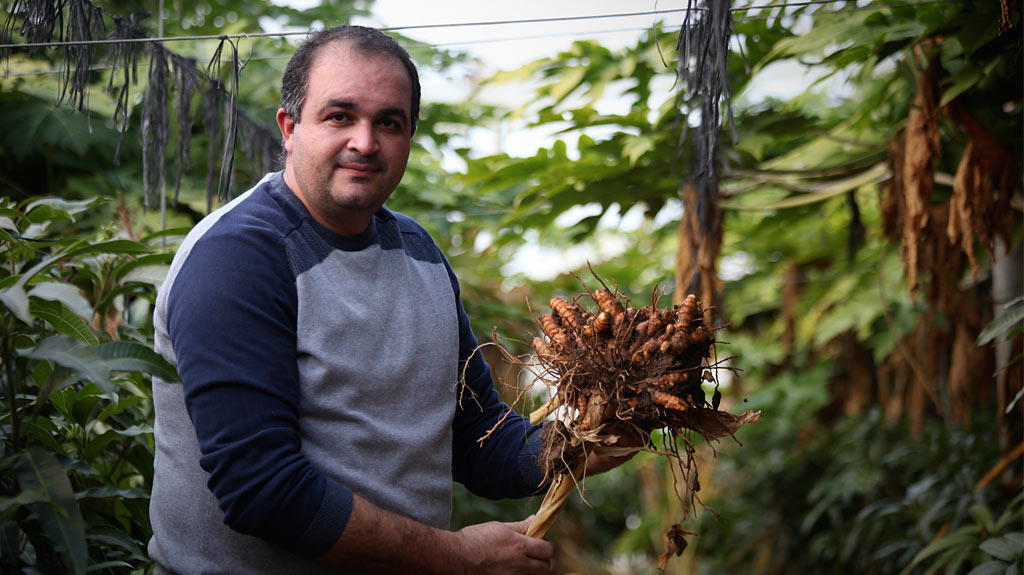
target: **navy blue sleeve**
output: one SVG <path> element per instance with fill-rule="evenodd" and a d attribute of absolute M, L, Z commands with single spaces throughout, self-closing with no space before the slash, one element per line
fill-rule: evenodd
<path fill-rule="evenodd" d="M 352 491 L 322 474 L 302 455 L 298 427 L 299 390 L 295 332 L 297 300 L 293 275 L 281 243 L 272 232 L 253 225 L 240 234 L 236 226 L 231 234 L 212 230 L 196 243 L 172 284 L 167 307 L 167 323 L 184 389 L 186 405 L 195 428 L 202 455 L 199 463 L 210 475 L 208 485 L 225 514 L 224 523 L 240 532 L 255 535 L 298 554 L 312 558 L 324 554 L 343 532 L 352 510 Z"/>
<path fill-rule="evenodd" d="M 460 291 L 457 279 L 449 266 L 448 269 L 456 295 L 460 334 L 460 374 L 465 374 L 464 381 L 460 382 L 460 400 L 453 425 L 453 477 L 475 494 L 492 499 L 529 496 L 538 493 L 542 488 L 543 475 L 537 460 L 541 451 L 540 436 L 541 427 L 529 424 L 529 419 L 508 411 L 512 409 L 501 400 L 494 387 L 490 368 L 477 348 L 477 342 L 461 302 Z M 508 413 L 507 419 L 482 442 L 477 441 L 491 430 Z"/>

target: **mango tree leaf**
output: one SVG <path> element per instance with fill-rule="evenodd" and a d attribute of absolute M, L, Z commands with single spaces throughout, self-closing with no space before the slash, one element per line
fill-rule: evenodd
<path fill-rule="evenodd" d="M 88 540 L 112 545 L 122 548 L 130 555 L 132 559 L 140 561 L 146 561 L 147 559 L 138 542 L 127 533 L 119 529 L 108 526 L 101 525 L 99 526 L 93 526 L 87 536 Z"/>
<path fill-rule="evenodd" d="M 66 367 L 77 370 L 87 379 L 93 382 L 105 393 L 113 393 L 114 388 L 109 375 L 110 366 L 97 354 L 97 350 L 81 341 L 62 334 L 58 334 L 44 339 L 33 348 L 20 352 L 23 356 L 35 359 L 49 360 Z"/>
<path fill-rule="evenodd" d="M 1018 323 L 1024 320 L 1024 295 L 1007 303 L 1004 307 L 1004 311 L 990 322 L 981 332 L 978 337 L 976 344 L 979 346 L 987 344 L 998 336 L 1008 331 Z"/>
<path fill-rule="evenodd" d="M 0 291 L 0 303 L 5 307 L 18 319 L 27 324 L 32 324 L 32 319 L 28 296 L 21 285 L 16 284 Z"/>
<path fill-rule="evenodd" d="M 44 503 L 49 501 L 45 492 L 37 489 L 30 489 L 28 490 L 22 490 L 18 495 L 11 497 L 0 497 L 0 515 L 5 515 L 9 512 L 23 505 L 27 505 L 35 503 Z"/>
<path fill-rule="evenodd" d="M 1005 575 L 1007 568 L 1007 563 L 997 560 L 993 560 L 981 564 L 969 571 L 967 575 Z"/>
<path fill-rule="evenodd" d="M 990 538 L 980 544 L 979 548 L 990 556 L 1000 560 L 1010 562 L 1014 561 L 1015 557 L 1021 554 L 1021 548 L 1013 545 L 1011 541 L 1005 537 Z"/>
<path fill-rule="evenodd" d="M 973 547 L 977 539 L 977 527 L 973 525 L 969 525 L 961 528 L 938 539 L 932 542 L 915 555 L 912 561 L 901 573 L 901 575 L 906 575 L 912 572 L 913 568 L 929 557 L 945 550 L 958 546 L 963 546 L 968 545 Z"/>
<path fill-rule="evenodd" d="M 76 502 L 70 480 L 53 454 L 40 449 L 30 449 L 22 453 L 15 467 L 20 487 L 24 491 L 43 491 L 48 502 L 32 504 L 33 510 L 39 518 L 43 531 L 58 552 L 62 554 L 69 573 L 76 574 L 84 573 L 88 558 L 88 552 L 85 536 L 85 525 Z"/>
<path fill-rule="evenodd" d="M 114 341 L 100 344 L 96 348 L 96 353 L 105 360 L 111 370 L 130 371 L 139 371 L 150 374 L 170 383 L 179 382 L 177 370 L 160 355 L 144 344 L 132 341 Z"/>
<path fill-rule="evenodd" d="M 92 316 L 93 312 L 91 305 L 79 289 L 72 284 L 59 282 L 41 282 L 36 284 L 27 292 L 30 297 L 36 297 L 41 299 L 61 302 L 82 318 L 88 318 Z"/>
<path fill-rule="evenodd" d="M 150 495 L 145 490 L 137 488 L 121 489 L 110 487 L 94 487 L 75 494 L 75 498 L 79 500 L 87 498 L 110 498 L 115 497 L 121 499 L 149 499 Z"/>
<path fill-rule="evenodd" d="M 112 560 L 114 561 L 106 561 L 90 565 L 86 570 L 86 572 L 93 572 L 114 567 L 119 567 L 134 568 L 135 566 L 129 563 L 122 561 Z"/>
<path fill-rule="evenodd" d="M 995 520 L 989 507 L 982 503 L 977 503 L 970 508 L 970 513 L 977 523 L 983 528 L 986 533 L 990 533 L 995 531 Z"/>
<path fill-rule="evenodd" d="M 82 318 L 59 301 L 37 300 L 31 300 L 30 308 L 33 315 L 42 319 L 48 323 L 58 332 L 81 340 L 91 345 L 95 345 L 99 342 L 91 328 Z"/>
<path fill-rule="evenodd" d="M 24 206 L 23 210 L 26 214 L 41 206 L 45 206 L 68 213 L 70 215 L 75 215 L 84 212 L 101 200 L 97 198 L 82 200 L 69 200 L 53 197 L 36 199 Z"/>

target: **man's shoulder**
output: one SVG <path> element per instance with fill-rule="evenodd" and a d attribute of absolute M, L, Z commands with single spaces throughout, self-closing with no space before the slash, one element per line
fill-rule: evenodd
<path fill-rule="evenodd" d="M 284 185 L 279 172 L 266 176 L 253 187 L 202 220 L 193 231 L 202 236 L 212 232 L 229 235 L 244 233 L 269 234 L 283 237 L 289 233 L 298 225 L 300 218 L 280 188 Z"/>
<path fill-rule="evenodd" d="M 382 249 L 401 248 L 413 259 L 435 263 L 441 263 L 444 259 L 440 249 L 424 226 L 411 217 L 399 212 L 390 211 L 384 206 L 377 212 L 378 228 L 381 232 Z M 398 232 L 392 238 L 387 231 L 389 228 Z"/>

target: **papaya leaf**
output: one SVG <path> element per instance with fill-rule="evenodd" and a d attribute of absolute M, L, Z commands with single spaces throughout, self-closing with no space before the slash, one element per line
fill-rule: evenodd
<path fill-rule="evenodd" d="M 53 327 L 58 332 L 81 340 L 90 345 L 95 345 L 99 342 L 91 328 L 81 317 L 71 310 L 60 301 L 51 301 L 35 299 L 30 301 L 30 309 L 34 316 L 41 318 Z"/>
<path fill-rule="evenodd" d="M 36 503 L 31 505 L 39 519 L 44 533 L 63 558 L 69 574 L 84 574 L 88 558 L 88 552 L 85 536 L 85 524 L 75 501 L 71 483 L 66 473 L 52 453 L 36 448 L 30 448 L 21 454 L 15 467 L 20 487 L 24 491 L 41 491 L 49 503 Z"/>
<path fill-rule="evenodd" d="M 161 356 L 146 345 L 132 341 L 113 341 L 100 344 L 96 348 L 97 355 L 106 361 L 111 370 L 130 371 L 139 371 L 153 375 L 171 383 L 179 381 L 176 369 Z"/>

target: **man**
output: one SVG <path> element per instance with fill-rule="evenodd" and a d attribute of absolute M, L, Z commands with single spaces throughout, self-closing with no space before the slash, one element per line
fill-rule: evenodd
<path fill-rule="evenodd" d="M 148 548 L 161 573 L 549 573 L 552 545 L 523 535 L 530 521 L 476 525 L 448 532 L 453 477 L 477 494 L 492 498 L 527 496 L 540 490 L 539 429 L 513 414 L 482 445 L 476 441 L 510 409 L 498 399 L 461 304 L 458 281 L 437 246 L 416 222 L 382 207 L 404 174 L 419 109 L 419 77 L 406 52 L 386 35 L 368 28 L 344 27 L 318 32 L 299 48 L 285 70 L 278 120 L 287 161 L 283 173 L 269 174 L 258 185 L 199 223 L 181 245 L 158 297 L 154 319 L 158 351 L 179 368 L 181 386 L 154 380 L 156 456 L 151 512 L 154 535 Z M 592 473 L 615 463 L 596 456 L 589 461 Z"/>

